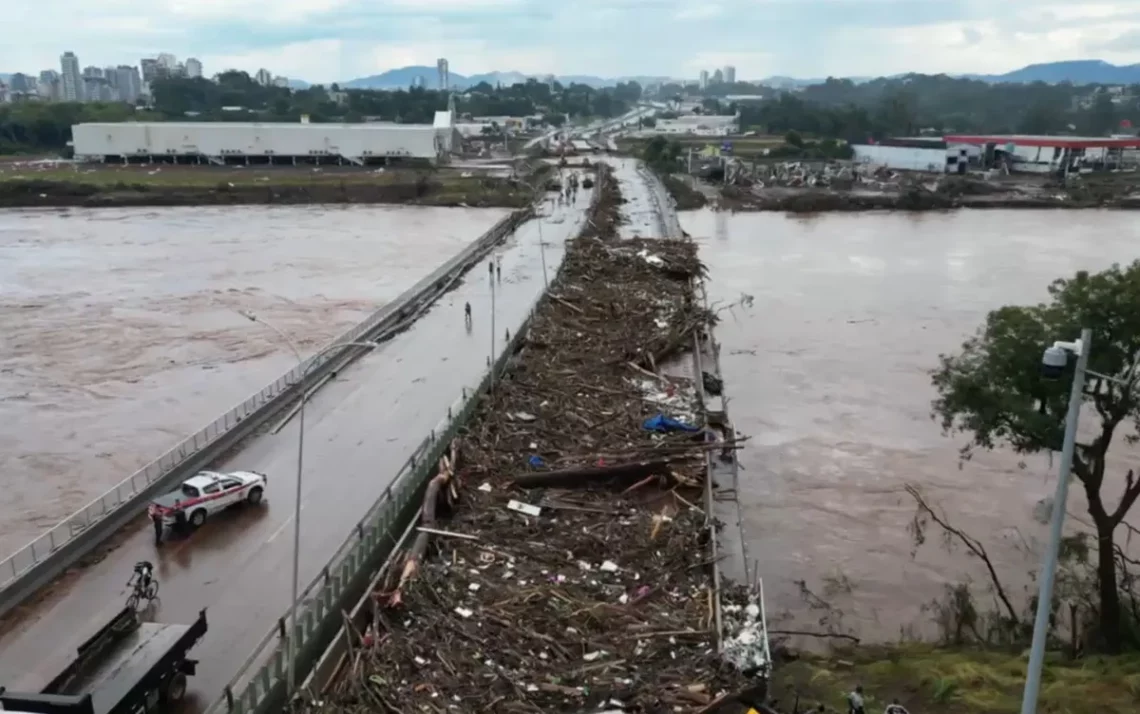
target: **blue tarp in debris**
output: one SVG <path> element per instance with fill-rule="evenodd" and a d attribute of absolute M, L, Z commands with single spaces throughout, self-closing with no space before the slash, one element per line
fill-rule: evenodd
<path fill-rule="evenodd" d="M 682 422 L 659 413 L 655 416 L 648 419 L 643 423 L 643 429 L 650 431 L 664 433 L 681 431 L 686 432 L 699 432 L 700 428 Z"/>

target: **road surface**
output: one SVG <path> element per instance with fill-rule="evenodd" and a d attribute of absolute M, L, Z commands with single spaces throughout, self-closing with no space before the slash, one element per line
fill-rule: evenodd
<path fill-rule="evenodd" d="M 619 209 L 624 222 L 619 226 L 619 235 L 623 238 L 681 238 L 682 232 L 670 199 L 661 183 L 640 160 L 620 157 L 603 157 L 604 161 L 612 167 L 624 202 Z"/>
<path fill-rule="evenodd" d="M 496 288 L 496 348 L 502 350 L 505 330 L 515 331 L 544 287 L 538 222 L 531 220 L 489 258 L 473 268 L 458 289 L 447 295 L 410 330 L 354 364 L 315 396 L 307 406 L 300 562 L 302 588 L 310 582 L 382 493 L 422 438 L 438 423 L 464 386 L 478 384 L 491 351 L 490 292 L 487 265 L 501 258 L 501 281 Z M 191 622 L 200 608 L 209 607 L 209 632 L 193 654 L 202 661 L 191 685 L 189 711 L 201 710 L 214 701 L 257 644 L 289 606 L 298 419 L 276 434 L 257 438 L 220 468 L 257 470 L 269 475 L 266 507 L 236 510 L 217 517 L 192 537 L 156 548 L 149 524 L 126 536 L 124 543 L 30 611 L 0 639 L 0 683 L 18 691 L 39 686 L 64 665 L 75 647 L 121 607 L 127 595 L 125 584 L 137 560 L 156 562 L 161 601 L 154 618 L 166 622 Z M 546 208 L 542 224 L 547 272 L 552 279 L 563 255 L 564 242 L 582 227 L 592 191 L 582 190 L 574 206 Z M 473 330 L 464 330 L 463 303 L 472 304 Z"/>

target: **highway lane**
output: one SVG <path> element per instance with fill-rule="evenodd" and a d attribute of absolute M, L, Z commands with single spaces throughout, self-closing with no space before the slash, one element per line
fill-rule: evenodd
<path fill-rule="evenodd" d="M 538 222 L 532 219 L 491 256 L 471 270 L 458 288 L 444 298 L 412 328 L 357 362 L 312 398 L 307 406 L 300 566 L 301 587 L 311 581 L 395 476 L 400 466 L 466 386 L 478 384 L 491 351 L 490 300 L 487 265 L 499 259 L 502 278 L 496 289 L 496 349 L 502 349 L 506 329 L 516 330 L 543 287 Z M 218 517 L 187 539 L 155 546 L 149 525 L 129 534 L 120 546 L 35 607 L 0 638 L 0 683 L 14 690 L 36 688 L 65 664 L 76 646 L 120 608 L 127 594 L 125 585 L 135 561 L 155 561 L 162 590 L 154 620 L 189 623 L 201 607 L 209 607 L 210 630 L 194 654 L 202 661 L 191 683 L 191 710 L 203 708 L 215 699 L 253 649 L 289 605 L 292 555 L 292 520 L 298 419 L 277 434 L 259 437 L 220 467 L 224 469 L 254 469 L 270 475 L 265 508 L 238 509 Z M 592 191 L 581 190 L 574 206 L 546 208 L 542 229 L 548 275 L 553 276 L 562 258 L 565 241 L 581 229 Z M 464 330 L 463 303 L 472 304 L 473 330 Z"/>
<path fill-rule="evenodd" d="M 620 192 L 625 201 L 619 209 L 624 221 L 619 228 L 619 235 L 623 238 L 653 238 L 680 237 L 682 232 L 670 199 L 661 183 L 639 159 L 605 156 L 602 160 L 613 168 Z"/>

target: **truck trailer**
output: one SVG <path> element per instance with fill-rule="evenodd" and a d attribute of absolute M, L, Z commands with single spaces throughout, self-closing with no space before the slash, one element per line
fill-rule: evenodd
<path fill-rule="evenodd" d="M 187 678 L 195 673 L 197 662 L 187 656 L 207 630 L 206 610 L 202 610 L 192 625 L 177 625 L 142 622 L 136 609 L 127 606 L 80 647 L 72 661 L 39 692 L 31 693 L 10 691 L 0 686 L 0 708 L 6 712 L 23 712 L 27 714 L 134 714 L 138 712 L 155 712 L 182 699 L 187 690 Z"/>

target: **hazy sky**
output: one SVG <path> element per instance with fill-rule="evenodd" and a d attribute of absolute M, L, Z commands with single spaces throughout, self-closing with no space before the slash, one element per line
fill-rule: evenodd
<path fill-rule="evenodd" d="M 448 57 L 453 72 L 469 74 L 494 70 L 607 76 L 649 74 L 695 77 L 700 69 L 733 64 L 741 80 L 781 74 L 800 77 L 878 75 L 905 72 L 998 73 L 1036 62 L 1093 58 L 1119 63 L 1140 63 L 1140 1 L 1044 0 L 19 0 L 4 6 L 0 70 L 32 72 L 58 65 L 61 51 L 75 50 L 82 66 L 131 63 L 161 51 L 202 58 L 207 75 L 229 67 L 252 71 L 265 67 L 278 74 L 319 83 L 347 79 L 412 64 L 434 65 L 436 57 Z"/>

